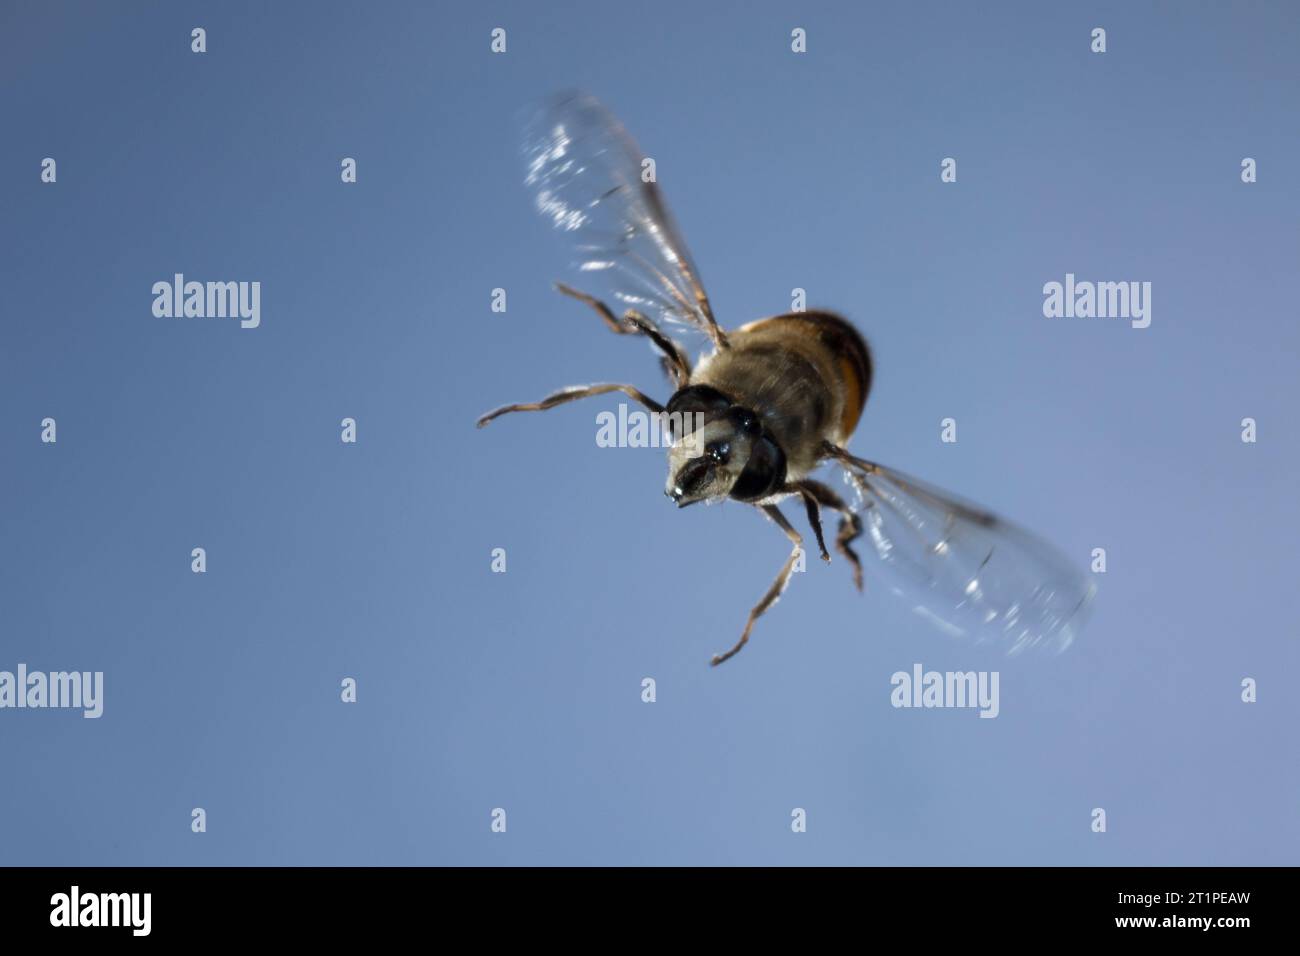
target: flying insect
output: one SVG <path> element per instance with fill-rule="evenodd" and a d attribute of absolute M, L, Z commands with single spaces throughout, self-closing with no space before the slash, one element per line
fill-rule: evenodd
<path fill-rule="evenodd" d="M 542 411 L 588 397 L 620 392 L 665 419 L 672 435 L 664 494 L 679 507 L 728 499 L 752 505 L 778 526 L 792 547 L 776 578 L 750 612 L 737 642 L 710 662 L 716 666 L 737 654 L 749 641 L 755 622 L 780 598 L 803 549 L 803 538 L 780 509 L 784 500 L 802 503 L 822 560 L 830 562 L 820 518 L 823 507 L 840 515 L 834 548 L 849 563 L 856 588 L 863 589 L 863 566 L 854 544 L 865 535 L 867 552 L 894 575 L 895 591 L 912 599 L 915 612 L 954 636 L 998 637 L 1012 654 L 1033 646 L 1062 650 L 1074 641 L 1095 590 L 1089 579 L 1047 543 L 975 505 L 896 470 L 856 456 L 847 450 L 873 384 L 873 356 L 864 338 L 845 318 L 827 311 L 790 312 L 725 330 L 717 322 L 695 264 L 652 176 L 645 176 L 645 156 L 613 115 L 589 94 L 571 93 L 552 98 L 539 110 L 525 130 L 526 183 L 539 213 L 571 242 L 582 273 L 600 277 L 621 310 L 586 292 L 557 282 L 558 291 L 590 307 L 613 333 L 645 337 L 654 346 L 674 391 L 662 404 L 629 383 L 567 387 L 536 402 L 506 405 L 480 417 L 478 427 L 512 412 Z M 812 474 L 827 463 L 842 470 L 851 492 L 850 501 Z M 702 335 L 707 349 L 695 362 L 665 327 Z"/>

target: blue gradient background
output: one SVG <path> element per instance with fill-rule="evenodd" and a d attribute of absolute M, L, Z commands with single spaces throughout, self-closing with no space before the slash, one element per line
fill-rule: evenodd
<path fill-rule="evenodd" d="M 1297 819 L 1297 312 L 1300 15 L 1293 4 L 911 5 L 759 4 L 6 4 L 0 10 L 0 198 L 5 248 L 0 364 L 0 668 L 104 670 L 106 714 L 0 710 L 0 864 L 941 864 L 1300 864 Z M 707 658 L 730 643 L 788 551 L 780 532 L 739 505 L 677 512 L 662 498 L 663 452 L 595 447 L 597 401 L 474 431 L 479 412 L 579 381 L 631 381 L 662 397 L 668 390 L 643 342 L 610 336 L 590 313 L 549 290 L 568 262 L 522 190 L 515 115 L 532 98 L 575 85 L 608 101 L 650 153 L 725 325 L 788 309 L 792 287 L 853 318 L 875 346 L 879 378 L 853 448 L 1007 513 L 1079 557 L 1104 546 L 1110 558 L 1091 628 L 1065 657 L 1012 660 L 944 638 L 873 580 L 858 597 L 843 563 L 811 562 L 738 659 L 714 671 Z M 912 667 L 1001 670 L 1001 717 L 891 708 L 889 675 Z M 261 280 L 263 324 L 153 318 L 151 284 L 177 272 L 198 280 Z M 1083 279 L 1152 281 L 1153 324 L 1043 318 L 1041 286 L 1069 271 Z M 339 183 L 342 156 L 359 160 L 359 184 Z M 492 27 L 508 28 L 509 53 L 489 54 Z M 793 26 L 809 30 L 809 54 L 789 53 Z M 1109 53 L 1089 53 L 1091 27 L 1108 29 Z M 338 441 L 342 417 L 358 419 L 359 444 Z M 342 677 L 359 680 L 359 703 L 339 703 Z M 1240 183 L 1241 157 L 1258 159 L 1260 182 Z M 944 156 L 959 159 L 959 183 L 939 183 Z M 1244 416 L 1259 420 L 1258 445 L 1238 440 Z M 38 181 L 44 156 L 58 159 L 58 185 Z M 193 26 L 208 29 L 208 54 L 188 50 Z M 39 443 L 43 417 L 58 419 L 58 444 Z M 1259 703 L 1239 702 L 1244 676 L 1259 680 Z M 938 441 L 945 416 L 959 420 L 957 445 Z M 492 807 L 508 810 L 507 834 L 489 832 Z M 208 549 L 208 574 L 189 571 L 194 546 Z M 494 547 L 508 549 L 508 574 L 489 572 Z M 508 314 L 488 310 L 496 286 L 508 288 Z M 1107 809 L 1109 832 L 1090 832 L 1091 808 Z M 791 833 L 791 808 L 807 809 L 808 833 Z M 194 806 L 207 809 L 208 833 L 190 833 Z M 640 702 L 644 676 L 658 680 L 658 703 Z"/>

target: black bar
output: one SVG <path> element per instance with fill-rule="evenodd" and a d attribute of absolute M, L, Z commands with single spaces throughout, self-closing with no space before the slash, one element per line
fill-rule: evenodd
<path fill-rule="evenodd" d="M 272 940 L 375 941 L 434 931 L 436 938 L 457 930 L 478 931 L 485 942 L 513 933 L 563 932 L 567 937 L 616 939 L 608 931 L 651 935 L 704 920 L 739 939 L 804 925 L 825 932 L 841 926 L 863 941 L 888 933 L 922 934 L 925 940 L 1035 940 L 1107 937 L 1183 942 L 1196 938 L 1230 941 L 1260 930 L 1279 932 L 1287 927 L 1286 909 L 1297 875 L 1294 868 L 922 868 L 897 869 L 271 868 L 15 868 L 0 870 L 0 923 L 8 940 L 33 937 L 87 943 L 138 938 L 200 943 Z M 73 886 L 77 887 L 77 921 L 118 916 L 119 926 L 54 926 L 53 922 L 71 923 Z M 144 898 L 148 894 L 148 934 L 144 935 Z"/>

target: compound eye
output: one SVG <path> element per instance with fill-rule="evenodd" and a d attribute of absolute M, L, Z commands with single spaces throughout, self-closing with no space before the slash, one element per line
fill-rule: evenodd
<path fill-rule="evenodd" d="M 726 464 L 730 457 L 730 444 L 726 441 L 715 441 L 707 444 L 705 448 L 705 454 L 718 464 Z"/>
<path fill-rule="evenodd" d="M 744 407 L 736 406 L 731 408 L 728 414 L 730 422 L 739 430 L 751 436 L 757 436 L 763 432 L 762 425 L 757 415 L 752 411 Z"/>
<path fill-rule="evenodd" d="M 746 466 L 730 491 L 730 497 L 737 500 L 746 501 L 760 500 L 774 493 L 784 484 L 786 476 L 786 458 L 781 448 L 767 436 L 755 442 Z"/>
<path fill-rule="evenodd" d="M 719 391 L 709 386 L 697 385 L 682 388 L 671 397 L 665 409 L 670 433 L 674 439 L 689 436 L 698 427 L 715 419 L 730 407 L 731 401 Z"/>

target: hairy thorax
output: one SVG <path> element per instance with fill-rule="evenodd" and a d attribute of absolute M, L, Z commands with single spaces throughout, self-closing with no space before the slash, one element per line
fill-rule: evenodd
<path fill-rule="evenodd" d="M 786 315 L 755 321 L 729 334 L 730 348 L 717 352 L 699 365 L 690 382 L 712 386 L 760 415 L 765 427 L 785 451 L 790 480 L 799 480 L 815 468 L 823 441 L 844 445 L 858 421 L 870 382 L 870 359 L 862 339 L 848 323 L 828 313 L 809 312 Z"/>

